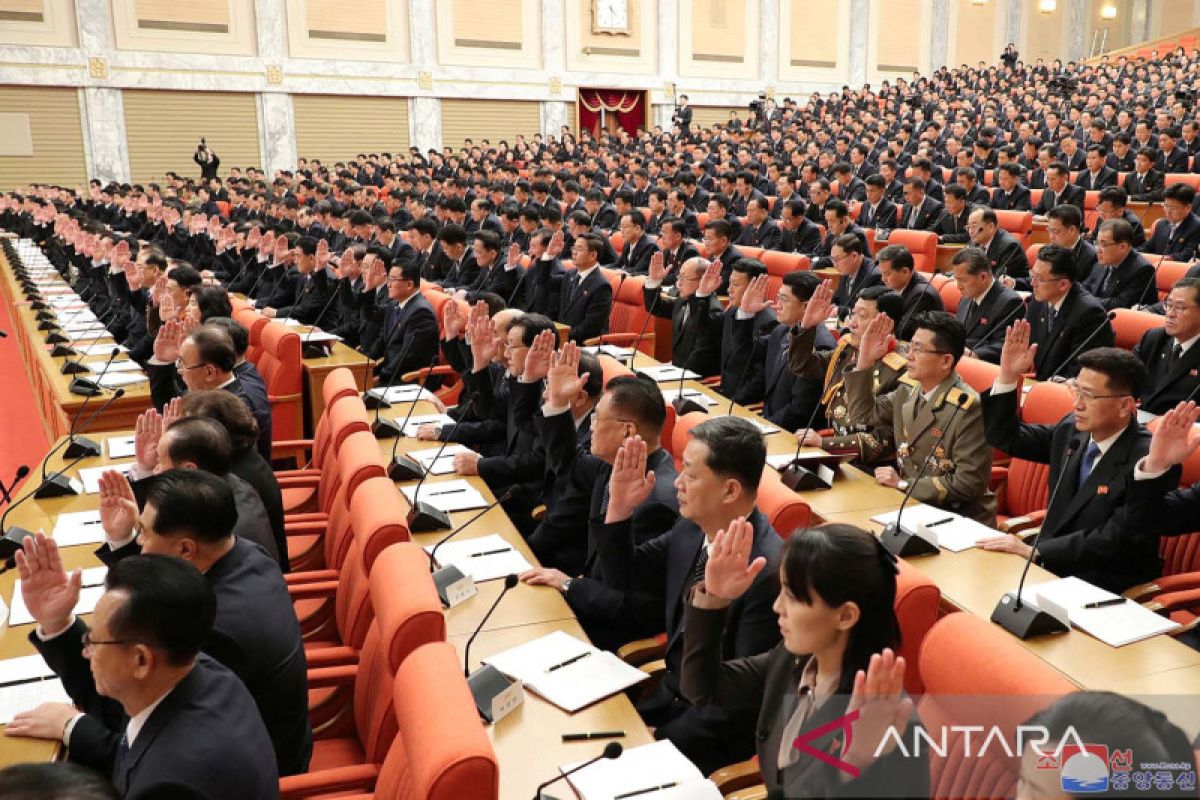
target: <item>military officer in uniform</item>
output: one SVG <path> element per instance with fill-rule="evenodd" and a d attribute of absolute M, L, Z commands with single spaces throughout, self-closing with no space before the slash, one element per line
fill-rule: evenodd
<path fill-rule="evenodd" d="M 887 394 L 875 393 L 874 367 L 890 352 L 894 322 L 885 315 L 879 315 L 869 323 L 860 340 L 856 368 L 845 377 L 849 417 L 852 423 L 875 425 L 890 429 L 896 443 L 896 467 L 876 467 L 875 474 L 878 483 L 909 492 L 918 501 L 966 516 L 991 527 L 995 524 L 996 500 L 988 488 L 993 452 L 986 439 L 980 397 L 956 374 L 955 367 L 965 348 L 965 328 L 952 314 L 937 311 L 918 314 L 912 341 L 907 350 L 907 373 L 896 388 Z"/>
<path fill-rule="evenodd" d="M 899 295 L 884 286 L 869 287 L 860 293 L 849 319 L 849 332 L 842 336 L 833 350 L 815 351 L 816 331 L 833 312 L 831 283 L 826 281 L 816 290 L 790 346 L 790 365 L 794 375 L 823 382 L 822 403 L 832 435 L 824 436 L 808 427 L 795 432 L 806 446 L 819 447 L 831 453 L 854 453 L 859 464 L 874 464 L 891 455 L 893 442 L 885 426 L 854 425 L 849 421 L 844 379 L 855 367 L 858 342 L 867 325 L 876 315 L 890 316 L 894 322 L 903 312 L 903 302 Z M 895 388 L 906 367 L 906 358 L 893 352 L 880 360 L 872 370 L 873 386 L 876 394 L 884 394 Z"/>

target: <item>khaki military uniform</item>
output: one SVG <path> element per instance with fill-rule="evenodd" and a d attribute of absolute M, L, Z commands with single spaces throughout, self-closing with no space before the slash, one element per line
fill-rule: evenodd
<path fill-rule="evenodd" d="M 846 376 L 849 415 L 854 423 L 887 426 L 893 433 L 896 444 L 897 468 L 904 482 L 916 482 L 911 494 L 916 500 L 970 517 L 986 525 L 995 526 L 996 500 L 988 488 L 994 449 L 986 442 L 980 397 L 954 372 L 932 392 L 928 400 L 924 399 L 918 385 L 906 378 L 890 393 L 876 396 L 872 372 L 855 370 Z M 923 477 L 917 480 L 926 459 L 932 457 Z"/>
<path fill-rule="evenodd" d="M 844 335 L 834 350 L 828 351 L 814 351 L 816 333 L 814 329 L 801 329 L 792 337 L 789 354 L 791 371 L 798 376 L 812 380 L 821 380 L 824 386 L 821 401 L 825 408 L 825 416 L 834 435 L 822 436 L 821 448 L 832 453 L 856 453 L 857 461 L 864 464 L 875 464 L 890 456 L 893 449 L 893 442 L 888 427 L 854 424 L 850 421 L 845 390 L 845 377 L 856 368 L 857 350 Z M 906 360 L 897 354 L 889 354 L 876 365 L 871 374 L 874 392 L 879 395 L 889 392 L 897 386 L 906 369 Z"/>

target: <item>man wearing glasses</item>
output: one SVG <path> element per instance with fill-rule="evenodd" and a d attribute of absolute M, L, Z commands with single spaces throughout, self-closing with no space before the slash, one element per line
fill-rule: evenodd
<path fill-rule="evenodd" d="M 895 324 L 889 315 L 879 313 L 866 327 L 859 344 L 856 368 L 845 377 L 850 423 L 884 427 L 896 441 L 896 467 L 881 466 L 874 469 L 877 483 L 910 493 L 918 501 L 966 516 L 988 526 L 995 524 L 996 502 L 988 487 L 993 454 L 985 439 L 979 396 L 954 370 L 965 349 L 965 326 L 948 312 L 933 311 L 920 314 L 915 319 L 916 329 L 906 353 L 906 374 L 896 388 L 886 394 L 875 393 L 875 365 L 890 355 Z"/>
<path fill-rule="evenodd" d="M 882 284 L 882 277 L 878 268 L 871 258 L 864 255 L 866 247 L 854 234 L 844 234 L 834 241 L 831 248 L 829 259 L 840 277 L 837 287 L 832 298 L 833 303 L 837 306 L 839 319 L 844 319 L 851 313 L 859 295 L 864 289 Z"/>
<path fill-rule="evenodd" d="M 1143 526 L 1126 526 L 1127 498 L 1136 463 L 1148 453 L 1151 437 L 1136 420 L 1137 401 L 1145 381 L 1146 369 L 1133 353 L 1111 347 L 1095 349 L 1081 355 L 1079 377 L 1068 382 L 1074 401 L 1074 411 L 1055 425 L 1035 425 L 1018 421 L 1019 378 L 1032 370 L 1036 348 L 1031 339 L 1031 323 L 1019 320 L 1008 330 L 996 382 L 984 398 L 984 414 L 988 443 L 1018 458 L 1049 465 L 1050 494 L 1035 558 L 1039 565 L 1062 577 L 1075 576 L 1115 593 L 1158 577 L 1162 569 L 1157 535 L 1150 535 Z M 979 541 L 982 549 L 1028 557 L 1032 547 L 1016 535 L 1006 534 Z M 1177 485 L 1179 472 L 1177 467 L 1158 478 L 1166 483 Z"/>
<path fill-rule="evenodd" d="M 1106 309 L 1131 308 L 1145 303 L 1155 296 L 1155 267 L 1143 256 L 1134 249 L 1132 228 L 1123 220 L 1112 220 L 1102 224 L 1097 236 L 1096 247 L 1098 263 L 1088 276 L 1084 277 L 1080 269 L 1080 282 Z"/>
<path fill-rule="evenodd" d="M 1171 185 L 1164 191 L 1163 208 L 1164 216 L 1156 223 L 1152 233 L 1141 249 L 1143 253 L 1160 255 L 1167 260 L 1188 262 L 1195 258 L 1200 240 L 1200 219 L 1191 211 L 1197 192 L 1189 185 L 1180 183 Z"/>
<path fill-rule="evenodd" d="M 1181 401 L 1195 398 L 1200 388 L 1200 347 L 1196 346 L 1200 336 L 1200 278 L 1183 278 L 1177 282 L 1163 305 L 1166 315 L 1164 326 L 1147 331 L 1133 352 L 1147 368 L 1147 378 L 1142 397 L 1141 411 L 1160 416 Z"/>

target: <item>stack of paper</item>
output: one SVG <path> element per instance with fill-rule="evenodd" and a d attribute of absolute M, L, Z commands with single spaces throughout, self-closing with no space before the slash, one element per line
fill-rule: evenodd
<path fill-rule="evenodd" d="M 127 458 L 132 457 L 136 454 L 135 441 L 135 437 L 131 435 L 126 436 L 114 436 L 107 439 L 108 456 L 110 459 Z"/>
<path fill-rule="evenodd" d="M 8 724 L 19 713 L 31 710 L 46 702 L 71 702 L 62 684 L 40 655 L 31 655 L 0 661 L 0 724 Z"/>
<path fill-rule="evenodd" d="M 447 444 L 444 449 L 438 447 L 407 452 L 407 455 L 414 459 L 429 473 L 435 475 L 449 474 L 454 472 L 453 460 L 456 454 L 474 452 L 463 444 Z"/>
<path fill-rule="evenodd" d="M 594 354 L 604 354 L 623 362 L 627 361 L 634 351 L 634 348 L 622 347 L 615 345 L 607 344 L 598 346 L 590 346 L 581 348 L 584 352 L 588 352 Z"/>
<path fill-rule="evenodd" d="M 753 424 L 764 436 L 772 434 L 780 431 L 781 429 L 764 420 L 752 417 L 740 417 Z"/>
<path fill-rule="evenodd" d="M 901 527 L 904 532 L 919 535 L 931 539 L 936 538 L 937 545 L 952 552 L 959 552 L 975 547 L 980 540 L 997 536 L 1000 532 L 972 519 L 928 505 L 910 506 L 904 509 Z M 889 512 L 873 516 L 872 520 L 885 525 L 892 523 L 896 520 L 897 512 Z"/>
<path fill-rule="evenodd" d="M 110 355 L 114 347 L 121 352 L 128 352 L 128 349 L 121 345 L 107 344 L 92 344 L 75 348 L 81 356 L 106 356 Z"/>
<path fill-rule="evenodd" d="M 550 702 L 571 713 L 623 690 L 649 677 L 646 673 L 627 664 L 610 651 L 603 651 L 562 631 L 556 631 L 483 660 L 511 678 L 522 681 L 526 686 Z"/>
<path fill-rule="evenodd" d="M 411 384 L 404 384 L 387 387 L 378 387 L 371 389 L 367 392 L 368 396 L 377 398 L 381 397 L 390 404 L 423 400 L 434 400 L 437 396 L 420 386 Z"/>
<path fill-rule="evenodd" d="M 59 514 L 51 535 L 60 547 L 90 544 L 101 544 L 105 539 L 105 534 L 101 523 L 99 510 L 71 512 Z"/>
<path fill-rule="evenodd" d="M 124 372 L 112 373 L 110 372 L 98 378 L 97 382 L 100 386 L 111 389 L 145 382 L 149 380 L 148 376 L 140 372 Z"/>
<path fill-rule="evenodd" d="M 673 381 L 681 381 L 681 374 L 684 380 L 698 380 L 701 376 L 693 372 L 670 364 L 657 366 L 638 367 L 636 371 L 656 382 Z"/>
<path fill-rule="evenodd" d="M 533 568 L 531 564 L 498 533 L 483 537 L 449 542 L 439 547 L 436 558 L 439 567 L 454 566 L 477 583 L 502 578 L 510 574 L 520 574 Z M 426 552 L 432 552 L 434 546 L 426 546 Z"/>
<path fill-rule="evenodd" d="M 101 566 L 82 570 L 82 587 L 79 599 L 73 610 L 74 614 L 78 615 L 91 613 L 104 592 L 104 581 L 107 571 L 107 567 Z M 9 626 L 31 624 L 36 621 L 26 606 L 21 593 L 21 580 L 17 579 L 14 584 L 9 621 Z"/>
<path fill-rule="evenodd" d="M 1071 625 L 1114 647 L 1119 647 L 1177 629 L 1179 624 L 1155 613 L 1136 603 L 1074 577 L 1069 577 L 1024 587 L 1021 597 L 1065 623 Z M 1098 608 L 1087 608 L 1088 605 L 1106 602 L 1113 602 Z"/>
<path fill-rule="evenodd" d="M 114 373 L 140 371 L 141 367 L 138 363 L 131 360 L 115 360 L 108 365 L 107 370 L 108 373 Z M 104 366 L 101 363 L 101 368 Z"/>
<path fill-rule="evenodd" d="M 343 337 L 317 329 L 313 329 L 301 335 L 301 344 L 317 344 L 326 342 L 341 341 Z"/>
<path fill-rule="evenodd" d="M 446 513 L 487 507 L 488 501 L 466 480 L 452 480 L 432 483 L 426 482 L 420 486 L 419 498 L 414 498 L 414 492 L 419 487 L 415 486 L 402 487 L 402 491 L 411 504 L 415 505 L 418 500 L 429 504 Z"/>
<path fill-rule="evenodd" d="M 96 467 L 87 468 L 79 470 L 78 477 L 82 484 L 84 494 L 95 494 L 99 492 L 99 481 L 102 474 L 109 471 L 115 471 L 126 476 L 134 466 L 134 462 L 127 462 L 119 464 L 112 464 Z"/>
<path fill-rule="evenodd" d="M 722 794 L 668 739 L 626 750 L 616 759 L 605 759 L 583 769 L 567 778 L 583 800 L 669 800 L 720 800 Z M 564 773 L 584 762 L 580 762 L 559 767 Z"/>
<path fill-rule="evenodd" d="M 700 391 L 691 389 L 684 389 L 682 393 L 684 398 L 690 400 L 694 401 L 707 408 L 717 405 L 718 401 Z M 667 404 L 673 403 L 680 393 L 678 389 L 670 389 L 664 388 L 661 389 L 664 400 Z"/>
<path fill-rule="evenodd" d="M 414 415 L 409 417 L 408 421 L 403 430 L 403 435 L 407 437 L 414 438 L 419 427 L 423 424 L 429 423 L 441 426 L 446 426 L 453 425 L 455 420 L 447 415 L 443 414 L 430 414 L 428 415 Z"/>

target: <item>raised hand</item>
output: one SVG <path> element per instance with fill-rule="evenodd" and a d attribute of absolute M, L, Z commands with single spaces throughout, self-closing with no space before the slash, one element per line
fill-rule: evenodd
<path fill-rule="evenodd" d="M 175 397 L 164 405 L 162 412 L 162 430 L 166 430 L 170 428 L 173 423 L 184 416 L 182 406 L 183 401 L 181 397 Z"/>
<path fill-rule="evenodd" d="M 705 568 L 705 592 L 714 597 L 729 601 L 736 599 L 747 591 L 758 574 L 766 567 L 767 559 L 761 556 L 750 562 L 750 556 L 754 536 L 753 525 L 742 516 L 731 522 L 727 529 L 719 531 L 714 539 Z"/>
<path fill-rule="evenodd" d="M 275 240 L 273 254 L 276 262 L 281 263 L 285 260 L 289 252 L 289 244 L 286 237 L 280 236 Z"/>
<path fill-rule="evenodd" d="M 515 266 L 520 262 L 521 254 L 521 246 L 515 242 L 510 245 L 508 250 L 506 263 L 510 266 Z"/>
<path fill-rule="evenodd" d="M 751 279 L 743 293 L 739 306 L 742 312 L 752 315 L 756 315 L 770 306 L 765 296 L 768 286 L 768 275 L 760 275 Z"/>
<path fill-rule="evenodd" d="M 886 755 L 896 747 L 897 737 L 887 735 L 890 729 L 904 731 L 913 712 L 913 700 L 902 696 L 906 661 L 889 649 L 872 655 L 866 671 L 860 670 L 856 674 L 852 693 L 846 713 L 858 712 L 858 719 L 853 723 L 852 736 L 848 737 L 849 744 L 841 759 L 861 770 L 871 765 L 878 755 Z"/>
<path fill-rule="evenodd" d="M 553 233 L 546 252 L 552 258 L 559 258 L 565 246 L 565 235 L 561 229 Z"/>
<path fill-rule="evenodd" d="M 132 488 L 128 481 L 121 473 L 110 470 L 101 474 L 99 482 L 100 494 L 100 514 L 102 526 L 108 539 L 115 542 L 122 542 L 129 538 L 135 530 L 138 514 L 138 508 Z"/>
<path fill-rule="evenodd" d="M 1145 465 L 1146 472 L 1158 472 L 1185 461 L 1200 447 L 1200 434 L 1193 428 L 1200 417 L 1200 408 L 1195 401 L 1179 404 L 1161 417 L 1153 434 Z"/>
<path fill-rule="evenodd" d="M 158 444 L 164 429 L 164 423 L 163 418 L 156 409 L 151 408 L 139 415 L 135 423 L 135 462 L 139 473 L 144 475 L 152 472 L 158 467 Z"/>
<path fill-rule="evenodd" d="M 647 444 L 636 434 L 625 439 L 619 450 L 615 459 L 609 485 L 609 503 L 605 523 L 615 523 L 628 519 L 632 514 L 634 509 L 646 500 L 653 491 L 656 480 L 655 472 L 647 471 Z"/>
<path fill-rule="evenodd" d="M 697 288 L 697 294 L 702 295 L 711 295 L 716 293 L 720 289 L 722 281 L 722 266 L 719 259 L 713 259 L 704 273 L 701 278 Z"/>
<path fill-rule="evenodd" d="M 179 357 L 180 348 L 185 337 L 182 326 L 178 321 L 169 321 L 163 323 L 156 336 L 153 348 L 154 357 L 163 364 L 173 364 Z"/>
<path fill-rule="evenodd" d="M 154 305 L 159 305 L 162 298 L 166 295 L 167 289 L 167 279 L 165 275 L 157 279 L 151 289 L 151 300 Z"/>
<path fill-rule="evenodd" d="M 801 322 L 801 326 L 806 329 L 815 328 L 835 313 L 836 307 L 832 301 L 833 293 L 833 288 L 831 280 L 824 280 L 817 288 L 807 304 Z"/>
<path fill-rule="evenodd" d="M 332 256 L 329 250 L 328 241 L 324 239 L 320 239 L 316 251 L 316 270 L 322 270 L 330 263 Z"/>
<path fill-rule="evenodd" d="M 470 334 L 471 341 L 470 345 L 473 358 L 473 372 L 479 372 L 485 370 L 498 353 L 500 342 L 493 329 L 490 320 L 486 317 L 478 318 L 472 323 Z"/>
<path fill-rule="evenodd" d="M 547 388 L 548 404 L 556 408 L 569 407 L 587 380 L 587 376 L 580 377 L 578 373 L 580 352 L 575 342 L 569 341 L 552 357 L 552 364 L 547 375 L 548 381 Z"/>
<path fill-rule="evenodd" d="M 878 314 L 868 323 L 861 336 L 857 364 L 859 370 L 870 368 L 888 352 L 892 342 L 891 334 L 894 328 L 894 322 L 888 314 Z"/>
<path fill-rule="evenodd" d="M 649 280 L 661 283 L 664 279 L 666 275 L 666 269 L 664 263 L 664 253 L 660 250 L 652 255 L 649 265 L 648 274 Z"/>
<path fill-rule="evenodd" d="M 535 382 L 545 379 L 549 373 L 557 339 L 555 332 L 550 330 L 545 330 L 538 334 L 525 359 L 522 379 L 527 383 Z"/>
<path fill-rule="evenodd" d="M 33 537 L 26 537 L 23 541 L 23 547 L 14 554 L 21 581 L 22 596 L 26 606 L 45 634 L 51 635 L 61 632 L 69 625 L 74 608 L 79 599 L 82 573 L 78 568 L 69 574 L 64 570 L 57 543 L 39 530 Z"/>
<path fill-rule="evenodd" d="M 457 302 L 447 302 L 443 304 L 443 327 L 444 339 L 447 341 L 452 341 L 460 336 L 464 328 L 465 320 L 461 308 Z"/>
<path fill-rule="evenodd" d="M 1024 373 L 1033 372 L 1037 347 L 1036 343 L 1030 345 L 1031 327 L 1027 320 L 1019 319 L 1011 324 L 1006 331 L 1000 359 L 1000 381 L 1009 384 L 1016 383 Z"/>

